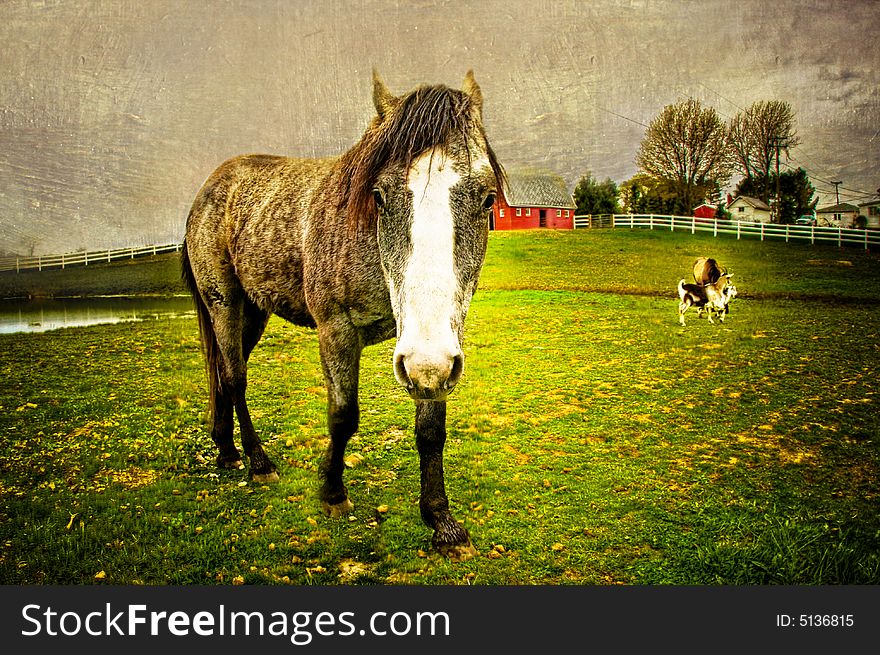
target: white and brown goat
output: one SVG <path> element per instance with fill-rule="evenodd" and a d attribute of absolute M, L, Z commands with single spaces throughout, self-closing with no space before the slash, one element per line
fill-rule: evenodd
<path fill-rule="evenodd" d="M 678 285 L 678 292 L 680 300 L 679 307 L 679 321 L 681 325 L 685 325 L 684 314 L 692 307 L 697 307 L 698 317 L 702 315 L 702 311 L 706 311 L 709 322 L 714 324 L 713 313 L 722 323 L 729 310 L 729 303 L 738 294 L 735 286 L 727 283 L 719 292 L 717 283 L 704 286 L 686 283 L 682 278 Z"/>
<path fill-rule="evenodd" d="M 703 310 L 707 312 L 709 322 L 714 323 L 713 314 L 717 315 L 722 323 L 729 310 L 728 304 L 737 294 L 736 287 L 729 283 L 733 274 L 722 270 L 717 261 L 711 258 L 700 257 L 694 262 L 693 273 L 695 284 L 687 284 L 683 278 L 678 284 L 679 304 L 679 321 L 681 325 L 685 325 L 684 314 L 692 307 L 697 307 L 698 317 L 702 315 Z"/>

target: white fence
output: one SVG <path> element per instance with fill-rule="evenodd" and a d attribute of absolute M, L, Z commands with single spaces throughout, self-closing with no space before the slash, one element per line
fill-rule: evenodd
<path fill-rule="evenodd" d="M 688 231 L 692 234 L 698 232 L 708 232 L 714 235 L 735 235 L 737 239 L 748 238 L 757 238 L 761 240 L 776 240 L 831 244 L 839 246 L 854 245 L 867 249 L 880 246 L 880 230 L 772 224 L 721 220 L 679 216 L 644 214 L 617 214 L 597 216 L 584 215 L 574 216 L 574 229 L 605 227 L 634 229 L 639 228 Z"/>
<path fill-rule="evenodd" d="M 757 238 L 762 241 L 770 239 L 839 245 L 853 245 L 865 248 L 880 247 L 880 229 L 856 229 L 743 222 L 679 216 L 646 214 L 615 214 L 611 215 L 578 215 L 574 217 L 574 228 L 640 228 L 688 231 L 692 234 L 698 232 L 711 232 L 713 236 L 728 235 L 738 238 Z M 11 271 L 59 269 L 75 266 L 84 266 L 165 253 L 179 251 L 182 244 L 167 244 L 133 248 L 126 248 L 29 257 L 12 257 L 0 258 L 0 271 Z"/>
<path fill-rule="evenodd" d="M 127 248 L 98 251 L 79 252 L 56 255 L 50 255 L 30 257 L 12 257 L 0 258 L 0 271 L 11 271 L 59 269 L 75 266 L 84 266 L 115 261 L 178 251 L 181 249 L 181 244 L 169 244 L 158 246 L 154 245 L 137 248 Z"/>

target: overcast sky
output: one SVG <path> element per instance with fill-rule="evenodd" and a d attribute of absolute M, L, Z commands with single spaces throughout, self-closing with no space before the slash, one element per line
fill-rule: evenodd
<path fill-rule="evenodd" d="M 560 2 L 545 0 L 422 1 L 364 0 L 358 2 L 287 0 L 172 1 L 168 0 L 34 1 L 10 0 L 0 8 L 0 251 L 45 253 L 180 241 L 188 208 L 200 184 L 221 160 L 250 151 L 306 156 L 338 155 L 358 139 L 372 114 L 370 70 L 376 65 L 392 92 L 401 93 L 423 82 L 458 86 L 470 67 L 484 91 L 487 132 L 504 166 L 541 165 L 562 174 L 571 188 L 586 171 L 621 182 L 636 173 L 635 154 L 646 126 L 665 105 L 693 96 L 728 118 L 757 100 L 781 99 L 793 105 L 802 142 L 788 163 L 806 168 L 825 203 L 834 202 L 832 181 L 841 180 L 841 201 L 863 202 L 880 187 L 880 9 L 876 1 L 840 2 L 741 0 Z"/>

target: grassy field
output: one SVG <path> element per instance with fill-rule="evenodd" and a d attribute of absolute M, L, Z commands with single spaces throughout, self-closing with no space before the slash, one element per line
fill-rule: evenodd
<path fill-rule="evenodd" d="M 429 551 L 431 532 L 420 523 L 412 404 L 392 378 L 390 342 L 366 350 L 361 379 L 362 428 L 349 446 L 347 480 L 356 509 L 344 520 L 324 518 L 316 496 L 317 465 L 326 445 L 323 389 L 315 334 L 274 318 L 251 360 L 249 393 L 252 416 L 283 476 L 268 487 L 247 482 L 243 472 L 214 470 L 214 448 L 206 428 L 204 375 L 195 321 L 184 319 L 71 329 L 42 334 L 0 336 L 3 383 L 0 398 L 0 583 L 216 584 L 880 584 L 878 363 L 880 359 L 880 256 L 858 250 L 747 242 L 657 232 L 493 233 L 483 279 L 468 320 L 465 375 L 448 406 L 447 485 L 454 513 L 468 528 L 481 555 L 467 562 L 450 562 Z M 740 293 L 724 326 L 691 317 L 686 328 L 678 326 L 674 287 L 700 255 L 714 256 L 732 271 Z"/>

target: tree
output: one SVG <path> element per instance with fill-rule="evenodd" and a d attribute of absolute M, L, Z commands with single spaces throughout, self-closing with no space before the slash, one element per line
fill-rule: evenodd
<path fill-rule="evenodd" d="M 591 171 L 581 177 L 573 193 L 574 199 L 577 206 L 577 213 L 594 215 L 619 213 L 618 196 L 618 189 L 616 183 L 609 178 L 600 183 L 592 177 Z"/>
<path fill-rule="evenodd" d="M 780 203 L 779 222 L 783 224 L 792 224 L 798 216 L 808 213 L 815 209 L 818 199 L 814 199 L 815 189 L 811 183 L 807 174 L 803 168 L 798 168 L 781 173 L 779 177 Z M 776 189 L 776 175 L 774 171 L 766 177 L 762 175 L 742 178 L 736 187 L 736 194 L 754 197 L 760 197 L 761 192 L 767 188 Z"/>
<path fill-rule="evenodd" d="M 731 176 L 731 160 L 726 146 L 728 130 L 713 108 L 705 108 L 696 99 L 689 99 L 673 105 L 669 105 L 651 122 L 641 143 L 635 162 L 642 171 L 670 185 L 676 194 L 675 212 L 688 214 L 715 186 L 725 186 Z"/>
<path fill-rule="evenodd" d="M 675 213 L 676 197 L 675 192 L 668 183 L 653 177 L 645 173 L 638 173 L 620 185 L 619 196 L 625 212 L 635 214 L 670 214 Z"/>
<path fill-rule="evenodd" d="M 775 166 L 777 150 L 788 157 L 790 149 L 798 145 L 800 141 L 795 130 L 794 112 L 788 103 L 781 101 L 760 101 L 754 103 L 746 110 L 737 114 L 731 121 L 728 131 L 728 139 L 735 162 L 736 170 L 749 180 L 761 179 L 767 185 L 771 182 L 771 175 Z M 775 194 L 775 187 L 765 186 L 755 191 L 752 195 L 766 202 Z"/>

